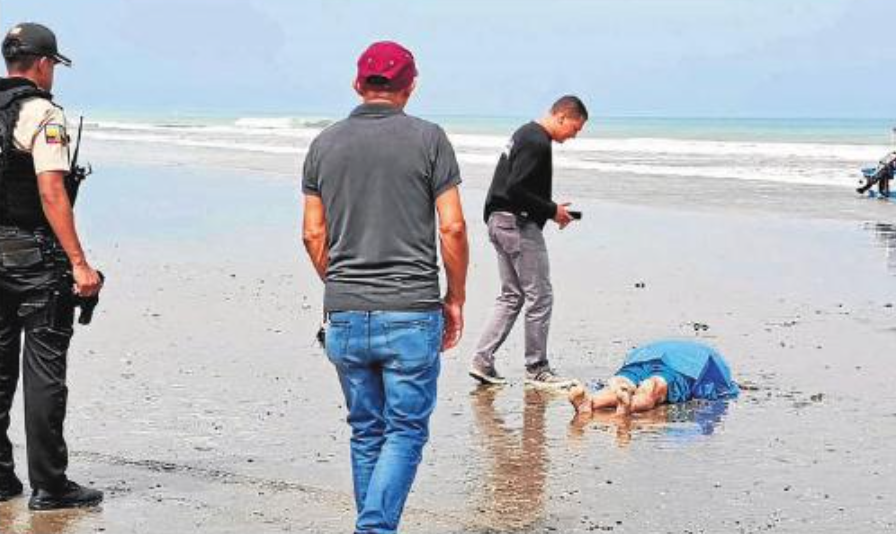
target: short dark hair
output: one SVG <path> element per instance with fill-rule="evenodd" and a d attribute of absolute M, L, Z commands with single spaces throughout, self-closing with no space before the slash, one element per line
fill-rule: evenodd
<path fill-rule="evenodd" d="M 10 58 L 4 58 L 8 72 L 24 72 L 30 70 L 42 57 L 38 55 L 28 54 L 20 54 Z"/>
<path fill-rule="evenodd" d="M 391 86 L 388 79 L 380 76 L 372 76 L 359 83 L 363 92 L 390 94 L 399 93 L 405 90 L 405 87 L 397 88 Z"/>
<path fill-rule="evenodd" d="M 573 95 L 564 95 L 553 104 L 550 110 L 552 114 L 564 113 L 572 117 L 584 120 L 588 120 L 588 112 L 583 102 L 577 97 Z"/>

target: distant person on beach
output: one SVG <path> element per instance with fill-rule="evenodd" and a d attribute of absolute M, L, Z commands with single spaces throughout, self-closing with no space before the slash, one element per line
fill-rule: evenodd
<path fill-rule="evenodd" d="M 862 173 L 865 181 L 856 191 L 860 194 L 865 194 L 876 185 L 878 186 L 878 192 L 880 196 L 885 198 L 890 196 L 890 183 L 894 178 L 894 174 L 896 174 L 896 152 L 892 152 L 883 157 L 876 167 L 863 169 Z"/>
<path fill-rule="evenodd" d="M 496 251 L 501 285 L 491 318 L 478 343 L 469 375 L 487 385 L 500 385 L 507 382 L 495 367 L 495 353 L 504 343 L 525 304 L 525 349 L 526 383 L 534 386 L 561 389 L 571 386 L 574 381 L 558 376 L 549 364 L 547 345 L 553 302 L 548 253 L 543 235 L 543 229 L 547 221 L 552 220 L 563 230 L 574 218 L 567 208 L 568 203 L 557 203 L 552 198 L 552 142 L 562 143 L 578 135 L 588 118 L 588 112 L 580 99 L 574 96 L 564 96 L 555 102 L 547 115 L 518 129 L 500 158 L 486 199 L 484 214 L 490 239 Z"/>
<path fill-rule="evenodd" d="M 589 414 L 595 410 L 615 409 L 617 415 L 628 415 L 634 412 L 645 412 L 665 403 L 681 403 L 693 399 L 705 399 L 710 400 L 735 397 L 739 394 L 739 387 L 732 381 L 729 365 L 719 352 L 704 344 L 688 341 L 661 341 L 645 345 L 630 352 L 626 357 L 622 366 L 608 382 L 606 387 L 593 394 L 589 393 L 584 387 L 577 385 L 570 390 L 569 399 L 578 414 Z"/>
<path fill-rule="evenodd" d="M 103 498 L 102 492 L 82 487 L 67 478 L 68 452 L 63 433 L 68 390 L 66 385 L 67 353 L 73 333 L 74 294 L 84 297 L 97 295 L 103 282 L 88 261 L 76 229 L 71 196 L 69 141 L 63 110 L 54 103 L 51 93 L 56 65 L 70 66 L 71 62 L 59 52 L 54 32 L 39 24 L 23 23 L 11 28 L 1 46 L 9 77 L 0 79 L 0 241 L 0 502 L 20 495 L 24 488 L 14 472 L 13 448 L 7 434 L 10 423 L 10 411 L 19 377 L 21 352 L 29 481 L 33 491 L 28 506 L 34 511 L 97 505 Z"/>
<path fill-rule="evenodd" d="M 326 354 L 336 368 L 344 394 L 352 433 L 351 446 L 357 533 L 395 533 L 428 438 L 429 419 L 435 407 L 441 352 L 457 345 L 462 333 L 468 253 L 466 229 L 458 188 L 461 178 L 453 148 L 441 127 L 403 113 L 414 90 L 417 71 L 412 53 L 395 42 L 377 42 L 360 55 L 354 88 L 363 101 L 348 117 L 324 130 L 311 144 L 304 165 L 304 244 L 313 264 L 325 284 L 324 307 L 328 322 L 325 337 Z M 444 299 L 440 298 L 436 235 L 438 231 L 447 283 Z"/>

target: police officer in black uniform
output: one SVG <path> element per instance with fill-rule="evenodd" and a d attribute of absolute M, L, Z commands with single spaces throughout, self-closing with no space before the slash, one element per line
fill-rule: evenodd
<path fill-rule="evenodd" d="M 76 300 L 97 295 L 102 285 L 101 275 L 89 265 L 77 233 L 71 204 L 76 190 L 72 181 L 69 140 L 63 111 L 51 101 L 54 70 L 59 63 L 69 67 L 71 62 L 59 53 L 54 33 L 40 24 L 24 23 L 13 27 L 2 42 L 2 52 L 9 76 L 0 80 L 0 502 L 20 495 L 23 488 L 14 471 L 13 449 L 7 435 L 12 404 L 21 364 L 23 379 L 29 481 L 33 491 L 28 507 L 37 510 L 92 506 L 102 502 L 102 492 L 79 485 L 67 479 L 68 454 L 63 432 L 67 397 L 66 376 L 67 352 L 72 334 Z"/>

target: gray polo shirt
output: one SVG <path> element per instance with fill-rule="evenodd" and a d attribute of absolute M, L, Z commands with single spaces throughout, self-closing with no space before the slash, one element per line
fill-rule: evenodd
<path fill-rule="evenodd" d="M 461 182 L 459 170 L 453 148 L 440 126 L 405 114 L 399 109 L 384 105 L 364 104 L 355 109 L 348 118 L 328 127 L 312 142 L 304 163 L 303 193 L 320 197 L 324 205 L 327 224 L 329 255 L 324 304 L 325 311 L 409 311 L 437 309 L 440 305 L 439 270 L 437 262 L 437 247 L 435 198 Z"/>

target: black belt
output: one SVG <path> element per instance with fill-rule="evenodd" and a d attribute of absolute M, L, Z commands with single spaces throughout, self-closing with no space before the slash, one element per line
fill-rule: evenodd
<path fill-rule="evenodd" d="M 49 226 L 44 224 L 30 225 L 26 225 L 18 224 L 4 220 L 0 220 L 0 230 L 12 230 L 24 232 L 48 234 L 46 233 L 52 234 L 52 230 Z"/>
<path fill-rule="evenodd" d="M 49 227 L 41 226 L 31 228 L 12 225 L 6 225 L 0 222 L 0 239 L 4 244 L 4 249 L 8 246 L 12 246 L 16 243 L 22 242 L 23 239 L 28 240 L 40 239 L 41 241 L 56 240 L 55 235 Z"/>

